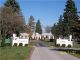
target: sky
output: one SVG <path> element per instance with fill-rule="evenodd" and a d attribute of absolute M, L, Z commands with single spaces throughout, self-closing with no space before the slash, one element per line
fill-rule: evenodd
<path fill-rule="evenodd" d="M 48 24 L 48 26 L 52 26 L 53 24 L 58 22 L 59 16 L 63 14 L 66 3 L 67 0 L 17 0 L 17 1 L 19 4 L 25 19 L 26 23 L 28 22 L 30 16 L 34 16 L 35 20 L 36 23 L 38 19 L 40 19 L 42 27 L 43 27 L 43 30 Z M 78 11 L 80 11 L 80 0 L 74 0 Z M 6 0 L 0 0 L 0 6 L 2 6 L 5 1 Z M 79 15 L 80 15 L 80 14 L 79 13 Z"/>

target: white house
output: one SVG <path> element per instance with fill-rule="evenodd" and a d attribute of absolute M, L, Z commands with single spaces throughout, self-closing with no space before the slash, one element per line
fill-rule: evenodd
<path fill-rule="evenodd" d="M 54 35 L 51 33 L 42 33 L 42 38 L 44 39 L 48 38 L 49 39 L 54 39 Z"/>
<path fill-rule="evenodd" d="M 41 34 L 37 33 L 33 33 L 32 35 L 32 39 L 37 39 L 35 40 L 43 39 L 47 39 L 45 38 L 50 39 L 54 39 L 54 37 L 52 33 L 43 33 Z"/>
<path fill-rule="evenodd" d="M 19 46 L 20 43 L 24 44 L 22 45 L 25 46 L 25 44 L 29 44 L 29 34 L 25 33 L 20 33 L 20 36 L 18 38 L 15 33 L 14 35 L 13 33 L 12 42 L 12 47 L 16 42 L 17 46 Z"/>
<path fill-rule="evenodd" d="M 41 34 L 37 33 L 33 33 L 35 34 L 32 34 L 32 39 L 36 39 L 37 40 L 41 39 Z"/>
<path fill-rule="evenodd" d="M 62 38 L 57 39 L 56 44 L 60 44 L 61 47 L 63 43 L 64 45 L 65 43 L 65 47 L 67 47 L 69 45 L 73 46 L 72 35 L 71 36 L 70 34 L 69 39 L 64 39 L 66 38 L 62 39 Z"/>

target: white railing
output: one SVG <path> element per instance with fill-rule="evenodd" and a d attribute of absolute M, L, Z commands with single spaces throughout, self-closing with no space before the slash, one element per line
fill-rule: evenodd
<path fill-rule="evenodd" d="M 13 34 L 12 41 L 12 45 L 13 47 L 15 43 L 16 43 L 18 47 L 21 42 L 22 46 L 26 46 L 24 45 L 29 44 L 29 38 L 26 32 L 25 34 L 21 33 L 24 35 L 17 37 L 16 38 L 16 34 Z M 21 39 L 21 37 L 22 37 L 22 38 Z"/>

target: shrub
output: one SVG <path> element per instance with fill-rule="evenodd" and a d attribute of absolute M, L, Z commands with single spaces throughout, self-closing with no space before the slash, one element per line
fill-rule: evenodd
<path fill-rule="evenodd" d="M 70 43 L 67 47 L 71 47 Z"/>
<path fill-rule="evenodd" d="M 9 43 L 5 43 L 5 46 L 11 46 L 11 44 Z"/>
<path fill-rule="evenodd" d="M 1 43 L 1 47 L 4 47 L 5 45 L 5 39 L 2 39 Z"/>
<path fill-rule="evenodd" d="M 53 39 L 54 44 L 56 47 L 56 39 Z"/>
<path fill-rule="evenodd" d="M 17 43 L 14 43 L 14 46 L 17 46 Z"/>
<path fill-rule="evenodd" d="M 20 42 L 19 46 L 23 46 L 22 42 L 21 44 Z"/>
<path fill-rule="evenodd" d="M 76 54 L 80 54 L 80 50 L 78 50 L 77 49 Z"/>
<path fill-rule="evenodd" d="M 65 47 L 65 44 L 62 44 L 62 47 Z"/>
<path fill-rule="evenodd" d="M 50 39 L 50 42 L 53 42 L 53 39 Z"/>
<path fill-rule="evenodd" d="M 25 47 L 29 45 L 27 44 L 25 44 Z"/>
<path fill-rule="evenodd" d="M 60 44 L 56 44 L 56 47 L 60 47 Z"/>

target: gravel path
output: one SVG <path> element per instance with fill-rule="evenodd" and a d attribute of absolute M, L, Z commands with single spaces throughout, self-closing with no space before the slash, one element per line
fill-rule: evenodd
<path fill-rule="evenodd" d="M 35 47 L 35 51 L 34 49 L 33 53 L 31 57 L 31 60 L 80 60 L 80 59 L 66 53 L 52 50 L 50 48 L 46 47 Z"/>

